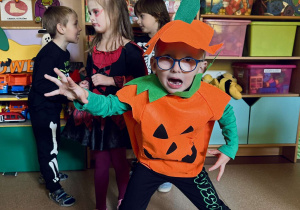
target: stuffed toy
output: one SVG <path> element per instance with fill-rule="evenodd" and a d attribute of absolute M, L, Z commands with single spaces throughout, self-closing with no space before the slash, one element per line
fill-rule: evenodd
<path fill-rule="evenodd" d="M 237 100 L 241 99 L 242 97 L 242 93 L 241 95 L 242 89 L 242 88 L 238 83 L 237 85 L 237 80 L 233 75 L 228 73 L 224 73 L 224 74 L 219 76 L 216 78 L 212 78 L 212 76 L 208 74 L 204 75 L 202 79 L 202 81 L 213 85 L 225 92 L 233 98 Z"/>
<path fill-rule="evenodd" d="M 51 38 L 50 34 L 44 29 L 42 29 L 38 31 L 39 34 L 43 34 L 42 41 L 42 47 L 40 48 L 42 48 L 53 39 Z"/>

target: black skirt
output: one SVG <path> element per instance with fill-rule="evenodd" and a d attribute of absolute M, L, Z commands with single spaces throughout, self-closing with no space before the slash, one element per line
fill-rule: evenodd
<path fill-rule="evenodd" d="M 115 148 L 123 148 L 121 147 L 131 148 L 129 136 L 127 129 L 122 115 L 103 118 L 95 116 L 93 116 L 89 113 L 75 109 L 70 116 L 61 134 L 62 138 L 73 140 L 81 143 L 82 145 L 87 146 L 92 150 L 107 150 Z"/>

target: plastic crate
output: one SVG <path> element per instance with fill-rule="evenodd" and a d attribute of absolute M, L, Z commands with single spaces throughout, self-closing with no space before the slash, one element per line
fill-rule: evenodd
<path fill-rule="evenodd" d="M 241 57 L 242 55 L 244 44 L 247 25 L 252 21 L 246 20 L 234 20 L 212 19 L 205 19 L 204 22 L 211 26 L 214 30 L 214 34 L 211 42 L 210 45 L 216 45 L 214 44 L 224 43 L 223 47 L 221 49 L 219 56 L 228 56 Z"/>
<path fill-rule="evenodd" d="M 292 56 L 293 49 L 297 26 L 300 25 L 300 22 L 273 22 L 253 21 L 250 25 L 248 32 L 248 44 L 249 56 Z"/>
<path fill-rule="evenodd" d="M 291 79 L 292 69 L 296 68 L 296 65 L 264 65 L 234 63 L 232 66 L 234 71 L 234 75 L 237 79 L 237 83 L 243 87 L 243 93 L 250 94 L 285 94 L 289 93 L 290 79 Z"/>

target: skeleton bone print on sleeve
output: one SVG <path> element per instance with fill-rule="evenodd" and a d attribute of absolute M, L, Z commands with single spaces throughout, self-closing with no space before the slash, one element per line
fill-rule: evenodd
<path fill-rule="evenodd" d="M 148 55 L 144 55 L 145 64 L 146 64 L 148 72 L 148 76 L 149 75 L 152 73 L 150 59 L 151 61 L 151 57 L 154 56 L 154 50 Z M 145 45 L 148 43 L 138 42 L 137 41 L 137 45 L 139 45 L 143 50 L 144 52 L 149 48 Z"/>

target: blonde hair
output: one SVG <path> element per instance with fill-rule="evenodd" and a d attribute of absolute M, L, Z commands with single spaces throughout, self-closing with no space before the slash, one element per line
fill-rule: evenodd
<path fill-rule="evenodd" d="M 51 38 L 55 38 L 57 30 L 57 24 L 60 23 L 64 25 L 62 26 L 66 26 L 69 20 L 69 16 L 72 14 L 73 14 L 77 17 L 78 17 L 76 12 L 72 9 L 68 7 L 64 6 L 51 6 L 45 11 L 43 16 L 42 19 L 42 24 L 44 29 L 50 34 Z"/>
<path fill-rule="evenodd" d="M 109 51 L 115 50 L 117 47 L 119 42 L 124 47 L 124 43 L 122 37 L 127 38 L 125 39 L 133 40 L 133 33 L 132 28 L 129 17 L 128 8 L 125 0 L 95 0 L 97 3 L 101 5 L 106 13 L 107 13 L 110 20 L 110 26 L 112 29 L 111 39 L 117 38 L 113 41 L 110 46 L 106 46 L 106 49 Z M 102 34 L 100 33 L 96 33 L 95 37 L 92 42 L 90 47 L 87 51 L 92 52 L 93 48 L 102 40 Z"/>

